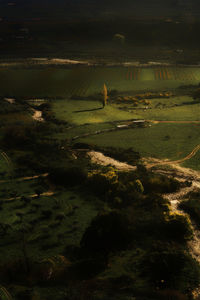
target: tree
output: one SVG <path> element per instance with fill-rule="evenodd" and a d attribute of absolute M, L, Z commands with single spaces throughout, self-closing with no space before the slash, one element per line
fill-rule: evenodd
<path fill-rule="evenodd" d="M 106 255 L 112 251 L 116 251 L 125 249 L 129 244 L 133 242 L 134 232 L 133 228 L 131 228 L 130 222 L 125 214 L 120 213 L 112 211 L 112 212 L 103 214 L 95 217 L 83 235 L 81 242 L 81 247 L 86 250 L 91 254 L 92 253 L 93 255 L 99 253 Z"/>
<path fill-rule="evenodd" d="M 106 84 L 104 82 L 103 93 L 103 106 L 104 108 L 107 103 L 108 97 L 108 93 Z"/>

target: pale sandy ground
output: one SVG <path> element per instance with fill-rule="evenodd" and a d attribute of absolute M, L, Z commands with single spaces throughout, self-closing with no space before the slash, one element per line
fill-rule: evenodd
<path fill-rule="evenodd" d="M 10 61 L 4 62 L 6 61 L 0 61 L 0 67 L 10 67 L 8 66 L 14 67 L 22 65 L 38 65 L 36 64 L 43 65 L 86 65 L 90 66 L 94 65 L 101 64 L 102 62 L 101 60 L 78 60 L 66 58 L 51 58 L 53 59 L 42 57 L 44 58 L 32 58 L 17 60 Z M 176 64 L 163 62 L 162 61 L 158 62 L 148 61 L 150 62 L 144 63 L 139 62 L 141 61 L 137 61 L 111 62 L 107 62 L 103 61 L 103 63 L 103 65 L 110 66 L 122 66 L 126 67 L 135 66 L 139 67 L 164 66 L 176 66 Z M 199 67 L 200 65 L 198 64 L 188 66 L 190 65 L 179 64 L 179 66 L 194 67 Z"/>
<path fill-rule="evenodd" d="M 136 166 L 133 166 L 123 162 L 118 161 L 114 159 L 104 155 L 103 153 L 94 151 L 91 151 L 87 152 L 87 154 L 91 159 L 92 162 L 96 164 L 99 164 L 105 166 L 111 165 L 112 166 L 119 170 L 133 170 L 135 171 L 137 169 Z"/>

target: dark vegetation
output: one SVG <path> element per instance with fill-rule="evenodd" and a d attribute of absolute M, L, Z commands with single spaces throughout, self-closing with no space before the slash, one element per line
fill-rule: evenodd
<path fill-rule="evenodd" d="M 72 144 L 70 138 L 61 139 L 54 137 L 64 132 L 69 124 L 64 121 L 57 120 L 52 110 L 50 101 L 39 105 L 45 119 L 45 123 L 37 123 L 31 119 L 32 109 L 38 108 L 25 102 L 29 99 L 24 95 L 13 104 L 1 97 L 0 102 L 0 150 L 11 158 L 6 161 L 7 179 L 4 178 L 5 170 L 0 173 L 1 182 L 0 197 L 0 278 L 0 298 L 4 300 L 130 300 L 170 300 L 193 299 L 193 290 L 200 285 L 200 268 L 198 263 L 188 252 L 187 243 L 193 236 L 190 220 L 186 216 L 172 213 L 169 202 L 162 195 L 180 190 L 180 183 L 174 179 L 154 173 L 146 169 L 140 160 L 140 154 L 132 148 L 126 149 L 110 147 L 99 147 L 82 143 Z M 70 2 L 66 1 L 66 10 L 55 12 L 54 23 L 42 14 L 54 11 L 52 2 L 46 11 L 45 4 L 40 12 L 34 4 L 29 11 L 24 1 L 19 1 L 23 9 L 15 8 L 19 13 L 18 18 L 9 8 L 6 1 L 1 1 L 0 46 L 1 58 L 8 60 L 25 57 L 63 57 L 99 60 L 103 63 L 107 61 L 122 61 L 131 59 L 146 62 L 150 60 L 164 60 L 182 63 L 191 63 L 199 61 L 199 54 L 196 50 L 200 42 L 199 36 L 200 24 L 196 19 L 189 23 L 179 14 L 168 20 L 157 12 L 157 17 L 153 20 L 112 15 L 107 17 L 105 13 L 96 15 L 85 7 L 85 17 L 80 19 L 80 13 L 70 14 Z M 100 151 L 113 158 L 137 166 L 137 171 L 121 172 L 110 166 L 106 167 L 92 164 L 85 154 L 85 149 Z M 200 196 L 198 192 L 187 195 L 187 199 L 182 202 L 180 207 L 190 214 L 200 224 Z M 134 102 L 133 97 L 128 99 L 116 90 L 110 90 L 109 94 L 110 100 Z M 192 92 L 195 86 L 183 86 L 180 93 L 192 94 L 195 101 L 199 101 L 200 91 Z M 73 95 L 73 100 L 100 100 L 100 94 L 84 97 Z M 135 100 L 149 99 L 153 97 L 151 93 L 137 96 Z M 117 32 L 124 36 L 124 43 L 113 38 Z M 20 177 L 37 176 L 42 175 L 30 181 Z M 170 1 L 175 6 L 179 6 L 179 1 Z M 118 0 L 114 4 L 121 8 Z M 105 3 L 101 1 L 98 9 Z M 79 6 L 81 1 L 75 1 Z M 171 136 L 165 136 L 166 141 Z"/>
<path fill-rule="evenodd" d="M 17 177 L 27 174 L 50 173 L 46 179 L 40 179 L 32 185 L 36 195 L 32 198 L 22 195 L 19 189 L 12 195 L 19 198 L 20 203 L 15 206 L 17 218 L 14 224 L 10 226 L 3 222 L 0 227 L 2 243 L 0 247 L 6 247 L 6 243 L 14 243 L 20 247 L 21 254 L 11 258 L 7 261 L 0 260 L 0 281 L 9 293 L 18 299 L 80 299 L 80 293 L 83 299 L 127 299 L 131 294 L 138 299 L 169 299 L 169 295 L 175 299 L 187 299 L 191 294 L 192 289 L 200 283 L 200 273 L 198 264 L 190 255 L 186 253 L 187 243 L 192 237 L 191 225 L 187 218 L 170 212 L 169 202 L 162 197 L 163 193 L 175 192 L 180 188 L 180 184 L 175 180 L 148 171 L 140 162 L 140 155 L 132 149 L 98 148 L 97 150 L 116 159 L 138 165 L 136 172 L 120 172 L 111 167 L 93 166 L 85 156 L 83 149 L 92 149 L 93 145 L 79 144 L 71 145 L 65 141 L 60 141 L 51 138 L 52 132 L 58 130 L 62 125 L 49 121 L 44 123 L 35 123 L 28 125 L 20 124 L 3 128 L 0 145 L 14 159 L 15 167 L 13 175 Z M 77 208 L 62 211 L 60 204 L 52 199 L 53 205 L 45 205 L 40 196 L 50 187 L 56 192 L 67 193 L 73 186 L 84 199 L 86 205 L 95 204 L 96 215 L 83 230 L 78 244 L 66 242 L 63 248 L 56 250 L 59 246 L 59 239 L 66 239 L 70 231 L 60 231 L 66 219 L 72 218 Z M 30 232 L 35 230 L 37 224 L 43 222 L 50 225 L 43 227 L 42 233 L 34 238 L 30 238 Z M 43 252 L 43 260 L 31 253 L 33 247 Z M 57 238 L 50 238 L 49 229 L 57 233 Z M 5 205 L 11 205 L 2 198 L 1 209 L 5 209 Z M 64 293 L 60 296 L 55 292 L 58 287 Z M 44 255 L 49 249 L 54 255 Z M 45 288 L 51 289 L 52 295 L 49 295 Z M 35 290 L 37 285 L 37 297 L 33 298 Z M 50 106 L 43 106 L 44 109 L 50 110 Z M 73 226 L 77 226 L 79 221 L 77 220 Z"/>
<path fill-rule="evenodd" d="M 186 195 L 185 199 L 183 199 L 182 203 L 181 201 L 179 207 L 189 214 L 196 222 L 199 226 L 200 222 L 200 195 L 199 191 L 195 191 L 197 192 L 192 192 Z"/>
<path fill-rule="evenodd" d="M 8 59 L 18 57 L 18 58 L 31 57 L 55 57 L 88 58 L 94 57 L 106 60 L 111 59 L 117 61 L 127 59 L 140 59 L 144 61 L 152 59 L 170 59 L 176 62 L 198 62 L 198 57 L 194 48 L 199 46 L 199 41 L 198 37 L 199 29 L 199 22 L 195 20 L 191 25 L 177 17 L 173 18 L 171 22 L 166 22 L 165 18 L 154 20 L 138 20 L 131 18 L 124 18 L 110 19 L 105 18 L 85 20 L 56 20 L 52 23 L 51 21 L 38 18 L 25 21 L 14 20 L 1 20 L 0 41 L 1 57 Z M 125 43 L 116 42 L 113 37 L 117 32 L 125 36 Z M 185 52 L 177 52 L 176 49 L 184 49 Z M 87 50 L 85 45 L 92 45 Z M 13 57 L 13 46 L 15 50 Z M 77 43 L 79 51 L 77 51 Z"/>

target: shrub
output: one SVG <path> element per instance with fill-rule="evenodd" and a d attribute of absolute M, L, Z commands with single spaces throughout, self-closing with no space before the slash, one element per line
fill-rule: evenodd
<path fill-rule="evenodd" d="M 100 216 L 99 214 L 96 218 L 94 218 L 90 225 L 86 230 L 82 238 L 81 243 L 81 247 L 90 253 L 94 254 L 96 253 L 107 254 L 111 251 L 115 251 L 119 250 L 124 249 L 132 242 L 133 234 L 131 229 L 130 224 L 126 216 L 116 212 L 107 213 Z"/>
<path fill-rule="evenodd" d="M 96 194 L 101 195 L 105 195 L 105 193 L 112 189 L 118 181 L 118 177 L 117 173 L 114 169 L 110 167 L 111 168 L 106 168 L 105 170 L 101 170 L 93 171 L 88 174 L 88 185 Z"/>
<path fill-rule="evenodd" d="M 146 256 L 142 264 L 145 273 L 150 274 L 150 280 L 156 288 L 161 290 L 170 289 L 178 290 L 184 293 L 187 293 L 196 287 L 197 287 L 200 281 L 200 272 L 198 264 L 195 259 L 194 259 L 182 249 L 177 247 L 170 244 L 158 244 L 153 246 L 150 252 Z"/>
<path fill-rule="evenodd" d="M 165 176 L 159 175 L 155 175 L 150 173 L 148 177 L 147 176 L 145 181 L 143 181 L 145 191 L 153 191 L 159 193 L 169 193 L 174 192 L 178 190 L 180 186 L 180 183 L 176 180 L 173 178 L 169 178 Z"/>
<path fill-rule="evenodd" d="M 49 177 L 52 182 L 58 185 L 69 186 L 82 184 L 86 181 L 87 177 L 87 171 L 81 166 L 75 165 L 75 166 L 51 168 L 50 170 Z"/>
<path fill-rule="evenodd" d="M 200 201 L 199 194 L 191 194 L 193 195 L 189 195 L 189 199 L 183 201 L 179 204 L 179 208 L 183 209 L 186 212 L 199 224 L 200 224 Z"/>
<path fill-rule="evenodd" d="M 174 214 L 166 214 L 164 226 L 164 228 L 163 228 L 167 239 L 168 238 L 173 239 L 176 241 L 182 242 L 192 238 L 193 234 L 191 223 L 188 217 L 184 215 L 176 213 L 172 213 Z"/>
<path fill-rule="evenodd" d="M 135 189 L 140 193 L 143 193 L 144 192 L 144 188 L 140 180 L 138 178 L 136 181 L 135 179 L 134 185 Z"/>

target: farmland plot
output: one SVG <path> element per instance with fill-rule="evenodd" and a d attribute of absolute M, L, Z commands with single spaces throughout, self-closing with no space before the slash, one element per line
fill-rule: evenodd
<path fill-rule="evenodd" d="M 83 66 L 69 67 L 63 68 L 53 67 L 34 69 L 12 69 L 8 68 L 0 69 L 0 75 L 1 79 L 0 84 L 0 95 L 5 96 L 51 97 L 58 97 L 87 96 L 102 92 L 101 91 L 103 85 L 105 82 L 109 90 L 117 90 L 121 92 L 148 90 L 160 90 L 170 88 L 175 88 L 183 84 L 197 84 L 200 79 L 200 68 L 184 67 L 169 67 L 165 66 L 161 67 L 111 67 Z"/>

